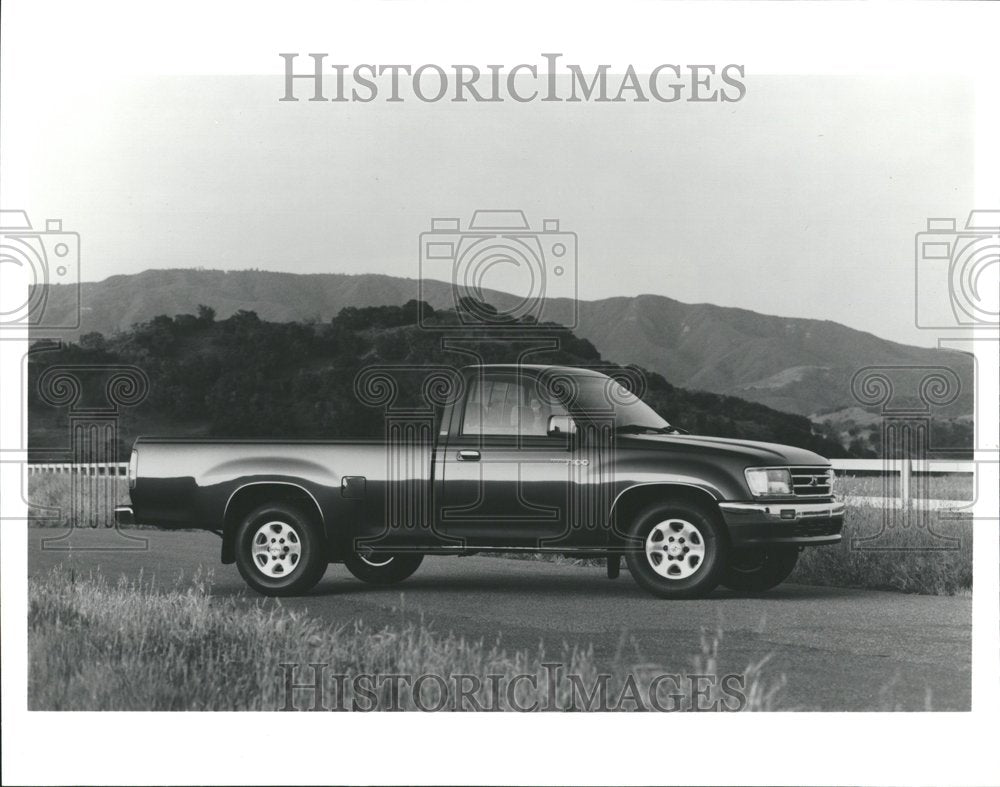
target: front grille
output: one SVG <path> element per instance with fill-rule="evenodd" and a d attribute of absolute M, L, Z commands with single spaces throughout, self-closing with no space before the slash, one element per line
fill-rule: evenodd
<path fill-rule="evenodd" d="M 831 493 L 831 468 L 827 467 L 790 467 L 792 476 L 793 492 L 797 497 L 828 497 Z"/>

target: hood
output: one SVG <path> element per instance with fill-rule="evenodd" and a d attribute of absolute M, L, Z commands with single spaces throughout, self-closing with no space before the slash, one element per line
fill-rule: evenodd
<path fill-rule="evenodd" d="M 678 450 L 688 453 L 723 454 L 734 458 L 746 460 L 747 466 L 821 465 L 825 466 L 830 464 L 828 459 L 811 451 L 797 447 L 773 443 L 693 435 L 651 435 L 620 435 L 617 440 L 636 448 Z"/>

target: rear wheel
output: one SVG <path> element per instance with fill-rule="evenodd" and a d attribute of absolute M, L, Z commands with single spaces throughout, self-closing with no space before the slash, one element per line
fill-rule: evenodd
<path fill-rule="evenodd" d="M 264 504 L 250 513 L 238 527 L 236 538 L 236 561 L 238 569 L 246 582 L 257 592 L 270 596 L 289 596 L 303 594 L 312 589 L 321 578 L 328 564 L 322 535 L 317 523 L 297 508 L 283 503 Z"/>
<path fill-rule="evenodd" d="M 361 580 L 372 584 L 389 585 L 403 581 L 412 575 L 422 563 L 423 555 L 410 553 L 386 553 L 376 552 L 367 547 L 363 547 L 345 556 L 344 563 L 352 575 Z"/>
<path fill-rule="evenodd" d="M 782 583 L 794 570 L 799 554 L 799 547 L 778 546 L 752 547 L 733 550 L 721 583 L 730 589 L 739 591 L 760 592 L 768 590 Z"/>
<path fill-rule="evenodd" d="M 626 558 L 628 568 L 638 584 L 651 593 L 663 598 L 687 598 L 705 595 L 715 588 L 725 564 L 727 541 L 717 517 L 703 506 L 685 502 L 652 505 L 637 516 L 630 530 L 630 543 Z"/>

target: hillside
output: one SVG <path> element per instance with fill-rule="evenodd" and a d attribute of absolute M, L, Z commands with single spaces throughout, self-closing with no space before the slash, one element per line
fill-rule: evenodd
<path fill-rule="evenodd" d="M 956 370 L 963 384 L 963 393 L 946 414 L 955 416 L 972 414 L 972 358 L 962 353 L 906 346 L 834 322 L 770 316 L 746 310 L 703 304 L 687 304 L 656 294 L 578 302 L 577 335 L 590 341 L 604 357 L 619 363 L 634 363 L 655 371 L 680 387 L 732 395 L 790 412 L 806 415 L 847 409 L 856 405 L 849 388 L 851 376 L 860 368 L 873 365 L 944 365 Z M 96 331 L 108 336 L 160 314 L 193 313 L 199 304 L 209 304 L 222 319 L 240 310 L 253 311 L 267 321 L 328 321 L 344 308 L 401 304 L 420 295 L 436 309 L 454 307 L 451 286 L 444 282 L 426 281 L 421 294 L 416 280 L 381 275 L 297 274 L 253 271 L 153 270 L 82 285 L 82 333 Z M 52 286 L 46 313 L 61 316 L 73 311 L 75 291 L 67 287 Z M 546 305 L 546 318 L 565 324 L 574 314 L 573 301 L 559 298 Z M 513 308 L 514 295 L 487 291 L 487 299 L 501 309 Z"/>
<path fill-rule="evenodd" d="M 59 348 L 39 343 L 29 358 L 29 446 L 34 456 L 48 447 L 66 443 L 67 408 L 44 398 L 40 383 L 46 369 L 69 364 L 79 369 L 81 397 L 77 407 L 102 406 L 107 382 L 102 372 L 120 363 L 139 366 L 150 380 L 147 401 L 123 412 L 117 449 L 120 457 L 139 434 L 309 438 L 380 435 L 384 428 L 383 411 L 360 401 L 354 382 L 359 371 L 377 365 L 401 366 L 410 370 L 396 375 L 402 401 L 416 401 L 428 366 L 465 366 L 473 359 L 442 346 L 442 331 L 417 326 L 418 304 L 411 302 L 402 307 L 347 308 L 331 321 L 311 324 L 266 322 L 251 311 L 241 311 L 225 320 L 216 320 L 210 308 L 200 308 L 198 315 L 160 316 L 108 338 L 90 332 L 78 343 Z M 643 398 L 672 422 L 695 433 L 782 442 L 805 447 L 829 456 L 850 456 L 852 452 L 815 431 L 809 419 L 731 397 L 676 388 L 656 373 L 646 373 L 647 387 Z M 533 354 L 530 361 L 609 369 L 592 344 L 558 325 L 546 325 L 545 336 L 558 340 L 558 348 Z M 524 348 L 507 338 L 477 341 L 474 349 L 485 363 L 515 362 Z M 455 311 L 428 312 L 438 326 L 457 323 Z"/>

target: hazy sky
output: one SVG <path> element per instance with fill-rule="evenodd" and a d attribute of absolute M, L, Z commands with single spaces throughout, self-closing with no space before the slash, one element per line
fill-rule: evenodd
<path fill-rule="evenodd" d="M 6 118 L 9 132 L 1 153 L 0 202 L 4 208 L 25 208 L 37 226 L 53 216 L 81 234 L 83 280 L 164 267 L 256 268 L 286 271 L 418 275 L 418 236 L 436 215 L 468 218 L 478 208 L 521 208 L 534 226 L 553 216 L 579 237 L 578 293 L 586 299 L 651 292 L 690 302 L 708 302 L 774 314 L 835 320 L 894 340 L 931 345 L 935 339 L 914 329 L 913 237 L 930 216 L 967 216 L 973 187 L 972 91 L 959 79 L 746 76 L 747 94 L 742 102 L 719 104 L 381 103 L 283 103 L 279 62 L 273 77 L 168 77 L 112 86 L 96 100 L 57 94 L 31 117 Z"/>

